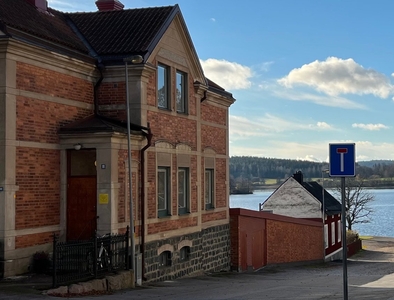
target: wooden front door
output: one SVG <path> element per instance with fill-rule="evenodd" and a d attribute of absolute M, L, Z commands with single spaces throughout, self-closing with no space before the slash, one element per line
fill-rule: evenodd
<path fill-rule="evenodd" d="M 95 162 L 96 160 L 96 150 L 69 150 L 67 156 L 68 160 L 67 193 L 67 241 L 89 239 L 93 237 L 97 227 L 96 207 L 97 203 L 97 179 Z"/>

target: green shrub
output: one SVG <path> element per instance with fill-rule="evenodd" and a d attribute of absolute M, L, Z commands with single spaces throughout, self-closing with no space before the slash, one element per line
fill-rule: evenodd
<path fill-rule="evenodd" d="M 359 240 L 359 236 L 358 232 L 357 232 L 353 230 L 348 230 L 346 234 L 346 240 L 347 244 L 350 244 L 358 240 Z"/>

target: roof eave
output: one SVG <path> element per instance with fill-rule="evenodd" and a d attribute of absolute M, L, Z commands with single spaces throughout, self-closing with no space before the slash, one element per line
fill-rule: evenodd
<path fill-rule="evenodd" d="M 30 34 L 22 31 L 18 29 L 8 26 L 7 29 L 8 37 L 22 42 L 51 51 L 58 53 L 67 55 L 81 60 L 86 62 L 93 63 L 96 61 L 86 53 L 84 53 L 79 50 L 52 42 L 47 40 Z"/>

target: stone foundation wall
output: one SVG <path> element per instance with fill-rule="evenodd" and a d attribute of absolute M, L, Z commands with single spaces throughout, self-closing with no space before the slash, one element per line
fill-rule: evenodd
<path fill-rule="evenodd" d="M 230 234 L 229 225 L 216 226 L 191 234 L 161 240 L 149 243 L 145 245 L 145 278 L 149 281 L 158 281 L 171 280 L 190 275 L 195 276 L 203 274 L 205 272 L 215 272 L 223 270 L 229 270 L 230 266 Z M 160 266 L 159 260 L 161 248 L 171 252 L 171 264 L 168 266 Z M 187 260 L 181 260 L 180 255 L 180 250 L 186 243 L 190 243 L 190 253 Z"/>

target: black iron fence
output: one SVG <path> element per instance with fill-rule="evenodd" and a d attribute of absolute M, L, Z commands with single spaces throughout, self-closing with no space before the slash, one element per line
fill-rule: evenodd
<path fill-rule="evenodd" d="M 54 234 L 53 245 L 53 256 L 52 260 L 53 266 L 53 287 L 74 282 L 83 281 L 101 277 L 109 272 L 127 269 L 129 265 L 128 259 L 129 245 L 129 228 L 128 226 L 125 234 L 109 234 L 102 236 L 97 236 L 89 240 L 81 241 L 59 242 Z"/>

